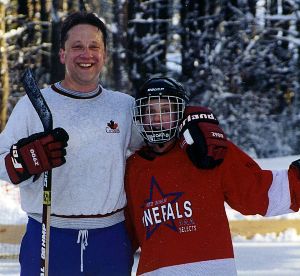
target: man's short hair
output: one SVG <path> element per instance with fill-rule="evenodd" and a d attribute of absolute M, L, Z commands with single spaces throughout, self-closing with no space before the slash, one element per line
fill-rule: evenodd
<path fill-rule="evenodd" d="M 102 32 L 104 45 L 105 49 L 106 49 L 107 34 L 107 30 L 105 25 L 101 19 L 94 13 L 89 12 L 91 13 L 80 11 L 73 13 L 66 17 L 66 18 L 63 22 L 61 30 L 60 41 L 60 46 L 63 50 L 65 47 L 65 43 L 68 38 L 68 31 L 73 27 L 80 24 L 87 24 L 92 25 L 96 27 Z"/>

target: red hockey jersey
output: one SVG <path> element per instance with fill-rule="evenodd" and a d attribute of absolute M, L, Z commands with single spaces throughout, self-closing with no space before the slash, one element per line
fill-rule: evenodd
<path fill-rule="evenodd" d="M 246 215 L 255 214 L 270 216 L 292 212 L 299 210 L 300 182 L 296 170 L 275 171 L 263 170 L 247 155 L 232 143 L 228 142 L 229 148 L 224 162 L 215 169 L 199 169 L 194 167 L 183 150 L 177 145 L 166 154 L 157 157 L 152 161 L 144 159 L 138 154 L 131 156 L 127 164 L 125 185 L 128 203 L 126 215 L 131 235 L 136 249 L 140 247 L 141 251 L 137 275 L 143 274 L 148 272 L 152 275 L 208 275 L 236 275 L 236 271 L 231 237 L 229 225 L 224 206 L 224 202 L 228 203 L 232 208 Z"/>

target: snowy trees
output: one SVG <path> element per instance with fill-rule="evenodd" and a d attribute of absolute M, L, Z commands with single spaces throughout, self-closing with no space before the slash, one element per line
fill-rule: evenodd
<path fill-rule="evenodd" d="M 61 20 L 67 13 L 84 7 L 89 11 L 95 11 L 105 20 L 109 30 L 108 63 L 101 80 L 105 86 L 133 94 L 145 79 L 157 74 L 165 74 L 176 78 L 185 85 L 191 96 L 191 102 L 211 107 L 217 115 L 229 138 L 254 156 L 260 157 L 299 153 L 300 139 L 299 96 L 300 66 L 299 41 L 300 22 L 299 17 L 299 1 L 243 0 L 173 0 L 157 0 L 153 1 L 139 0 L 74 1 L 64 0 L 15 1 L 6 4 L 6 35 L 11 96 L 9 100 L 9 111 L 22 90 L 17 81 L 25 66 L 31 65 L 34 69 L 41 86 L 62 79 L 63 69 L 57 58 L 59 47 L 59 32 Z M 5 83 L 1 80 L 1 95 Z"/>
<path fill-rule="evenodd" d="M 202 104 L 211 107 L 218 116 L 226 132 L 231 139 L 254 156 L 260 157 L 290 154 L 295 154 L 299 152 L 299 118 L 297 111 L 299 104 L 297 97 L 299 90 L 299 66 L 298 17 L 299 3 L 292 1 L 214 1 L 202 0 L 192 1 L 181 0 L 179 1 L 129 1 L 131 16 L 129 22 L 129 55 L 134 60 L 129 67 L 130 77 L 133 83 L 138 84 L 140 80 L 158 73 L 166 73 L 182 81 L 190 92 L 192 103 Z M 154 2 L 160 8 L 168 4 L 167 17 L 159 16 L 150 12 Z M 153 31 L 156 25 L 162 22 L 167 18 L 166 24 L 167 36 L 162 32 Z M 159 59 L 159 66 L 153 67 L 159 52 L 159 46 L 163 42 L 166 50 Z M 176 54 L 180 66 L 174 66 L 171 59 Z"/>
<path fill-rule="evenodd" d="M 299 152 L 299 118 L 297 111 L 299 104 L 296 99 L 299 89 L 298 49 L 297 32 L 292 31 L 296 28 L 295 19 L 297 15 L 298 6 L 295 2 L 293 8 L 289 7 L 287 1 L 281 1 L 282 5 L 274 1 L 231 1 L 195 1 L 192 8 L 182 1 L 184 8 L 182 15 L 183 36 L 182 73 L 183 80 L 190 89 L 193 102 L 209 106 L 215 111 L 229 137 L 253 156 L 263 157 L 290 154 L 295 154 Z"/>
<path fill-rule="evenodd" d="M 168 29 L 170 24 L 171 18 L 170 8 L 171 6 L 167 0 L 155 1 L 139 1 L 129 0 L 128 29 L 128 44 L 129 76 L 133 84 L 134 90 L 135 90 L 148 78 L 158 73 L 163 74 L 167 73 L 166 60 L 167 56 L 168 38 Z"/>

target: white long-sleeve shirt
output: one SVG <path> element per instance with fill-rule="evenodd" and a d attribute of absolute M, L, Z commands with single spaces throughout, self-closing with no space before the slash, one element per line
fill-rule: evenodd
<path fill-rule="evenodd" d="M 84 98 L 80 98 L 78 93 L 69 94 L 56 84 L 42 90 L 44 97 L 53 115 L 53 128 L 62 127 L 68 132 L 69 138 L 65 165 L 52 169 L 52 214 L 65 215 L 87 215 L 106 214 L 122 208 L 126 203 L 124 188 L 124 179 L 125 161 L 130 151 L 134 151 L 140 146 L 141 140 L 136 133 L 132 124 L 132 106 L 135 100 L 129 95 L 104 89 L 99 86 L 99 91 L 81 94 Z M 4 130 L 0 135 L 0 179 L 10 181 L 6 171 L 4 159 L 9 152 L 11 145 L 15 143 L 20 139 L 35 133 L 43 131 L 43 127 L 37 114 L 27 96 L 23 96 L 15 107 Z M 19 184 L 20 188 L 22 209 L 29 214 L 42 214 L 43 175 L 37 181 L 33 182 L 33 177 Z"/>

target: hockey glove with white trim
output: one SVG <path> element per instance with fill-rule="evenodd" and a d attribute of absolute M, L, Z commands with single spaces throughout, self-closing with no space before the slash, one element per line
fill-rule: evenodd
<path fill-rule="evenodd" d="M 223 131 L 220 127 L 217 119 L 210 109 L 204 107 L 188 106 L 185 110 L 184 117 L 179 127 L 178 133 L 181 147 L 185 150 L 191 160 L 196 167 L 204 169 L 211 169 L 221 164 L 225 156 L 227 149 L 226 137 Z"/>
<path fill-rule="evenodd" d="M 6 155 L 5 160 L 6 169 L 13 184 L 18 184 L 34 175 L 38 175 L 53 168 L 60 166 L 66 162 L 65 158 L 67 143 L 69 137 L 66 131 L 61 128 L 56 128 L 49 132 L 42 132 L 34 134 L 26 138 L 21 139 L 10 148 L 10 153 Z"/>

